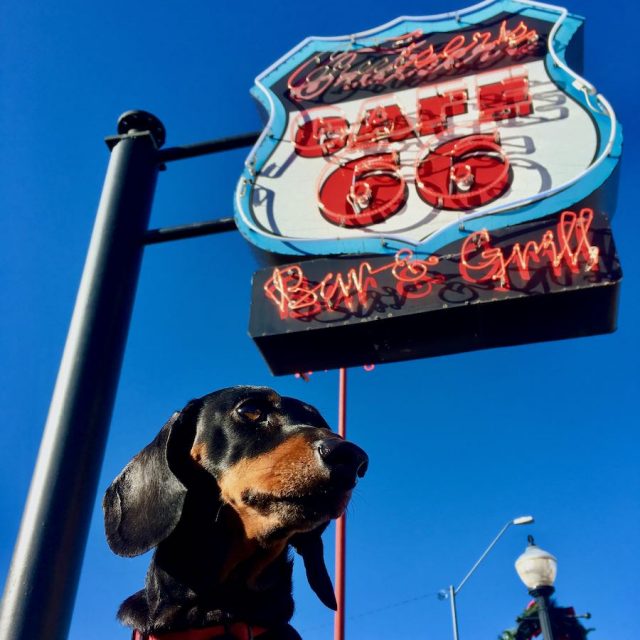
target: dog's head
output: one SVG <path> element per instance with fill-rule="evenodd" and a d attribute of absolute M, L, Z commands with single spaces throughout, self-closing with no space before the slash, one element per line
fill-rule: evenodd
<path fill-rule="evenodd" d="M 327 606 L 334 606 L 333 590 L 329 595 L 327 587 L 328 575 L 322 559 L 321 533 L 329 520 L 340 516 L 346 507 L 358 477 L 363 477 L 369 460 L 363 450 L 333 433 L 317 410 L 304 402 L 278 395 L 275 391 L 262 387 L 233 387 L 213 393 L 191 402 L 166 423 L 156 438 L 131 461 L 109 487 L 104 498 L 105 525 L 108 542 L 113 551 L 124 556 L 138 555 L 158 545 L 172 533 L 182 518 L 184 504 L 189 492 L 211 492 L 210 499 L 234 510 L 242 524 L 246 538 L 262 546 L 278 541 L 292 544 L 303 557 L 311 585 Z"/>

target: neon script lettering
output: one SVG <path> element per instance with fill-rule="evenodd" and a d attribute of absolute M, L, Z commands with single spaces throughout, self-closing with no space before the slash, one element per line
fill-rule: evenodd
<path fill-rule="evenodd" d="M 323 57 L 316 56 L 296 69 L 288 79 L 289 97 L 298 102 L 317 99 L 331 89 L 346 92 L 350 92 L 371 87 L 379 88 L 405 82 L 413 83 L 431 81 L 439 77 L 460 72 L 473 65 L 486 67 L 505 57 L 517 59 L 536 52 L 540 35 L 521 21 L 514 29 L 508 28 L 506 20 L 501 23 L 497 35 L 485 30 L 473 33 L 469 39 L 464 34 L 457 34 L 436 50 L 419 30 L 405 35 L 394 41 L 373 47 L 364 47 L 356 50 L 336 51 Z"/>
<path fill-rule="evenodd" d="M 277 306 L 281 319 L 301 319 L 313 317 L 325 312 L 344 312 L 343 304 L 351 312 L 366 304 L 372 291 L 380 286 L 375 277 L 386 272 L 390 273 L 397 292 L 402 299 L 424 298 L 432 293 L 434 286 L 443 284 L 452 276 L 430 273 L 430 269 L 440 263 L 440 258 L 433 256 L 418 260 L 410 249 L 401 249 L 391 261 L 375 268 L 367 260 L 349 269 L 346 274 L 329 272 L 319 281 L 311 281 L 300 265 L 275 268 L 271 276 L 264 285 L 265 296 Z M 457 270 L 462 278 L 469 283 L 498 283 L 498 288 L 507 289 L 511 286 L 511 278 L 517 275 L 521 281 L 528 282 L 532 277 L 532 264 L 537 268 L 550 267 L 556 277 L 562 276 L 563 267 L 576 275 L 582 267 L 585 271 L 598 271 L 600 249 L 590 243 L 589 234 L 594 216 L 593 209 L 584 208 L 578 213 L 567 211 L 562 213 L 555 228 L 546 230 L 539 241 L 531 240 L 523 244 L 519 242 L 512 245 L 509 250 L 494 246 L 488 230 L 473 232 L 462 244 Z"/>
<path fill-rule="evenodd" d="M 492 246 L 489 232 L 484 230 L 471 234 L 462 245 L 460 265 L 460 273 L 466 281 L 474 283 L 498 281 L 501 287 L 508 288 L 510 283 L 509 268 L 514 267 L 523 281 L 531 280 L 531 263 L 540 264 L 544 256 L 556 276 L 560 276 L 563 264 L 573 273 L 578 273 L 580 260 L 584 262 L 586 271 L 594 271 L 598 269 L 599 249 L 590 243 L 588 235 L 594 216 L 593 210 L 584 208 L 577 214 L 568 210 L 562 213 L 555 231 L 547 230 L 543 235 L 540 242 L 529 241 L 522 245 L 516 242 L 507 256 L 503 249 Z"/>
<path fill-rule="evenodd" d="M 413 258 L 413 251 L 403 248 L 395 254 L 393 261 L 374 269 L 369 262 L 362 262 L 358 267 L 350 268 L 346 275 L 331 272 L 324 276 L 320 282 L 314 282 L 308 279 L 300 265 L 274 269 L 272 277 L 264 284 L 265 295 L 277 305 L 282 319 L 311 317 L 323 312 L 334 312 L 339 310 L 339 305 L 344 303 L 351 312 L 359 305 L 365 305 L 370 291 L 378 286 L 375 276 L 385 272 L 390 272 L 396 284 L 396 290 L 400 296 L 408 298 L 420 298 L 430 294 L 434 282 L 441 281 L 438 276 L 433 277 L 428 273 L 429 268 L 438 264 L 439 259 L 433 256 L 423 260 Z"/>

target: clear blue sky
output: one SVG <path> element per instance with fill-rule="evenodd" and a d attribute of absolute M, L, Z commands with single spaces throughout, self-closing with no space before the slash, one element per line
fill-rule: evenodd
<path fill-rule="evenodd" d="M 640 252 L 635 198 L 640 70 L 633 30 L 640 16 L 636 4 L 573 0 L 568 8 L 587 17 L 585 76 L 610 100 L 626 130 L 618 210 L 612 225 L 625 273 L 617 333 L 612 335 L 457 355 L 350 372 L 349 435 L 371 454 L 371 472 L 358 488 L 349 513 L 348 637 L 353 639 L 424 638 L 439 640 L 451 637 L 448 603 L 437 600 L 436 591 L 460 580 L 505 521 L 530 512 L 538 521 L 531 527 L 510 530 L 459 596 L 460 634 L 466 640 L 490 640 L 512 623 L 529 598 L 512 568 L 530 533 L 559 559 L 558 602 L 593 614 L 594 640 L 633 638 L 638 625 L 638 533 L 640 529 L 638 446 Z M 0 251 L 0 352 L 4 381 L 0 389 L 0 574 L 4 582 L 66 334 L 108 158 L 103 136 L 113 134 L 119 114 L 136 107 L 158 114 L 168 129 L 168 146 L 256 130 L 262 125 L 248 92 L 256 75 L 307 35 L 336 35 L 369 29 L 402 14 L 421 15 L 464 7 L 447 0 L 391 2 L 356 0 L 346 3 L 216 3 L 204 0 L 179 3 L 113 1 L 105 3 L 39 1 L 4 3 L 0 28 L 0 188 L 2 241 Z M 102 492 L 127 461 L 151 439 L 169 415 L 191 398 L 236 383 L 265 384 L 313 403 L 335 424 L 337 373 L 317 373 L 308 384 L 291 377 L 273 378 L 247 335 L 250 278 L 257 265 L 251 251 L 237 233 L 147 248 L 70 636 L 73 640 L 129 638 L 113 617 L 121 600 L 142 586 L 148 557 L 131 560 L 115 557 L 105 545 L 99 504 Z M 153 227 L 231 215 L 233 193 L 246 150 L 178 164 L 161 175 L 152 217 Z M 331 638 L 331 619 L 296 570 L 296 625 L 306 640 Z M 333 554 L 332 529 L 327 536 L 327 556 Z"/>

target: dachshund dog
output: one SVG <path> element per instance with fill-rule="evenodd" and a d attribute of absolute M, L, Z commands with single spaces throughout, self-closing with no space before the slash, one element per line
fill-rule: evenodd
<path fill-rule="evenodd" d="M 155 548 L 143 589 L 124 601 L 117 614 L 122 623 L 134 629 L 134 640 L 208 640 L 212 638 L 259 638 L 263 640 L 295 640 L 301 637 L 288 623 L 293 613 L 290 546 L 302 557 L 310 586 L 326 606 L 336 609 L 333 587 L 324 562 L 321 535 L 330 520 L 343 514 L 358 478 L 364 476 L 369 460 L 363 450 L 332 432 L 317 410 L 304 402 L 278 395 L 275 391 L 262 387 L 239 386 L 220 390 L 188 403 L 183 410 L 174 414 L 151 443 L 133 458 L 107 490 L 103 502 L 107 540 L 114 553 L 132 557 Z"/>

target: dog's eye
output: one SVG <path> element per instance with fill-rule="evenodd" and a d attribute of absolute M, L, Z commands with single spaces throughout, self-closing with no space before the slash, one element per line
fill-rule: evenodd
<path fill-rule="evenodd" d="M 262 402 L 257 400 L 247 400 L 238 406 L 236 409 L 237 414 L 244 419 L 253 422 L 258 422 L 265 418 L 268 412 L 266 405 Z"/>

